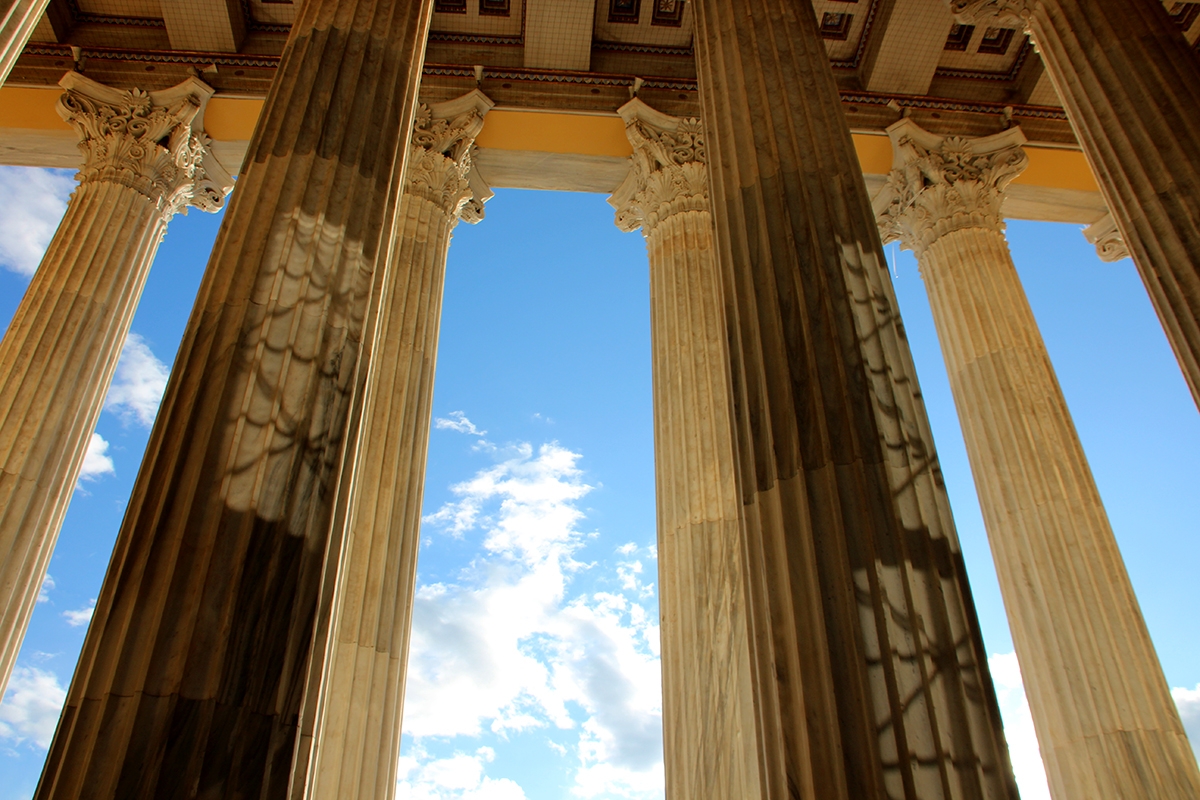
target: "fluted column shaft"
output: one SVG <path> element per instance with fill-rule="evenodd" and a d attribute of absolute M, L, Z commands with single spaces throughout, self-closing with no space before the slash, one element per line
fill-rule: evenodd
<path fill-rule="evenodd" d="M 735 480 L 726 350 L 720 292 L 713 251 L 711 214 L 705 211 L 684 211 L 664 219 L 647 237 L 650 265 L 660 592 L 664 709 L 664 748 L 668 798 L 752 798 L 758 795 L 757 759 L 750 738 L 740 735 L 753 727 L 753 697 L 750 671 L 747 612 L 744 600 L 744 569 Z"/>
<path fill-rule="evenodd" d="M 429 0 L 313 0 L 302 5 L 250 145 L 238 189 L 217 239 L 132 496 L 36 797 L 49 798 L 288 797 L 308 672 L 323 665 L 311 649 L 323 566 L 351 418 L 365 323 L 371 313 L 372 287 L 391 243 L 432 4 Z"/>
<path fill-rule="evenodd" d="M 944 355 L 1050 785 L 1055 800 L 1200 797 L 1200 774 L 1164 677 L 1071 417 L 1002 233 L 982 228 L 967 228 L 944 234 L 924 252 L 920 264 Z"/>
<path fill-rule="evenodd" d="M 73 74 L 63 81 L 68 90 L 59 111 L 78 128 L 86 160 L 63 218 L 0 346 L 0 693 L 11 674 L 87 450 L 154 256 L 171 215 L 194 198 L 198 181 L 204 181 L 201 144 L 192 129 L 197 113 L 212 90 L 195 80 L 154 96 L 118 92 Z M 203 196 L 214 211 L 222 192 Z M 142 123 L 146 130 L 135 131 L 121 126 Z M 158 144 L 165 136 L 175 139 L 168 148 Z"/>
<path fill-rule="evenodd" d="M 28 42 L 41 17 L 49 6 L 49 0 L 0 0 L 0 87 L 3 85 Z"/>
<path fill-rule="evenodd" d="M 715 256 L 703 137 L 698 120 L 683 120 L 658 113 L 636 99 L 621 109 L 635 153 L 631 173 L 612 199 L 622 230 L 642 229 L 649 254 L 658 536 L 659 590 L 666 796 L 673 800 L 759 797 L 757 754 L 753 745 L 754 707 L 739 506 L 735 472 L 728 348 L 720 281 Z"/>
<path fill-rule="evenodd" d="M 952 8 L 966 20 L 1023 22 L 1031 33 L 1124 241 L 1135 262 L 1197 404 L 1200 405 L 1200 63 L 1159 0 L 950 0 Z"/>
<path fill-rule="evenodd" d="M 888 128 L 895 152 L 894 170 L 875 202 L 884 239 L 897 239 L 917 255 L 941 343 L 1051 789 L 1056 800 L 1200 796 L 1200 778 L 1064 398 L 1008 250 L 1001 211 L 1005 188 L 1028 164 L 1019 128 L 976 139 L 937 136 L 905 119 Z"/>
<path fill-rule="evenodd" d="M 701 0 L 695 4 L 697 61 L 708 146 L 718 269 L 722 282 L 731 366 L 734 426 L 756 719 L 750 735 L 759 760 L 760 798 L 1016 798 L 985 655 L 920 393 L 858 164 L 811 6 L 806 0 Z"/>
<path fill-rule="evenodd" d="M 446 260 L 452 230 L 462 215 L 473 223 L 481 220 L 482 198 L 474 198 L 468 179 L 471 148 L 491 102 L 479 92 L 420 111 L 380 304 L 365 395 L 342 550 L 336 570 L 327 567 L 326 582 L 335 574 L 331 628 L 324 642 L 324 664 L 312 733 L 303 744 L 311 753 L 303 798 L 326 800 L 387 800 L 395 796 L 407 659 L 420 537 L 420 521 Z"/>

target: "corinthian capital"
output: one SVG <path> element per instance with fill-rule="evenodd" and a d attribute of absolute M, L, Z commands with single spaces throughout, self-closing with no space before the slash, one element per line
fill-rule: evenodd
<path fill-rule="evenodd" d="M 147 92 L 136 89 L 124 91 L 104 85 L 71 71 L 59 82 L 65 91 L 57 103 L 57 113 L 77 131 L 84 164 L 76 177 L 81 185 L 93 182 L 116 183 L 134 189 L 154 203 L 166 220 L 188 204 L 210 212 L 218 211 L 235 182 L 209 150 L 210 141 L 203 131 L 203 112 L 214 89 L 194 78 L 163 91 Z"/>
<path fill-rule="evenodd" d="M 960 22 L 976 24 L 981 23 L 1017 23 L 1025 26 L 1032 15 L 1036 0 L 949 0 L 950 10 Z"/>
<path fill-rule="evenodd" d="M 909 119 L 903 119 L 887 129 L 894 149 L 893 169 L 883 190 L 875 199 L 874 206 L 884 243 L 897 239 L 920 258 L 926 248 L 943 235 L 963 228 L 981 228 L 1003 232 L 1004 226 L 1001 210 L 1004 190 L 1026 167 L 1028 158 L 1022 147 L 1026 139 L 1018 127 L 983 138 L 943 137 L 924 130 Z"/>
<path fill-rule="evenodd" d="M 493 194 L 473 167 L 472 156 L 475 139 L 483 127 L 484 117 L 495 103 L 477 89 L 456 99 L 430 106 L 422 104 L 416 116 L 406 180 L 407 191 L 437 205 L 450 217 L 476 223 L 483 218 L 483 204 Z"/>
<path fill-rule="evenodd" d="M 616 209 L 616 225 L 626 233 L 641 228 L 647 236 L 661 220 L 685 210 L 709 210 L 705 141 L 700 121 L 669 116 L 655 110 L 635 97 L 618 111 L 626 123 L 626 133 L 633 147 L 631 168 L 625 180 L 608 200 Z"/>

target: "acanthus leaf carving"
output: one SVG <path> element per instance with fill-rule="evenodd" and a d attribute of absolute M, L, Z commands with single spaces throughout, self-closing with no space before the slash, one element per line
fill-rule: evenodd
<path fill-rule="evenodd" d="M 966 23 L 1015 23 L 1026 27 L 1033 13 L 1036 0 L 949 0 L 950 10 L 959 21 Z"/>
<path fill-rule="evenodd" d="M 1021 146 L 1025 140 L 1018 127 L 993 136 L 975 139 L 954 136 L 941 137 L 924 130 L 906 118 L 889 128 L 896 155 L 896 164 L 874 205 L 883 242 L 897 241 L 920 257 L 928 246 L 947 233 L 966 228 L 981 228 L 1002 232 L 1005 226 L 1001 212 L 1005 188 L 1027 167 L 1028 157 Z"/>
<path fill-rule="evenodd" d="M 492 194 L 474 169 L 472 158 L 475 138 L 482 129 L 484 117 L 493 104 L 483 93 L 476 90 L 455 100 L 433 106 L 421 104 L 415 118 L 406 178 L 406 192 L 435 204 L 452 220 L 463 219 L 473 224 L 483 219 L 483 204 Z"/>
<path fill-rule="evenodd" d="M 149 93 L 135 88 L 127 91 L 116 90 L 73 72 L 66 75 L 59 84 L 65 89 L 57 104 L 58 114 L 76 130 L 84 162 L 76 177 L 79 183 L 110 182 L 133 188 L 152 202 L 165 220 L 190 204 L 212 213 L 220 209 L 233 185 L 233 179 L 212 155 L 210 140 L 200 128 L 204 106 L 214 90 L 194 78 L 167 90 Z"/>
<path fill-rule="evenodd" d="M 709 211 L 709 197 L 705 140 L 700 119 L 671 117 L 656 111 L 635 98 L 619 111 L 626 120 L 626 134 L 634 149 L 629 175 L 608 201 L 616 208 L 615 222 L 621 230 L 628 232 L 641 229 L 648 237 L 660 221 L 683 211 Z"/>

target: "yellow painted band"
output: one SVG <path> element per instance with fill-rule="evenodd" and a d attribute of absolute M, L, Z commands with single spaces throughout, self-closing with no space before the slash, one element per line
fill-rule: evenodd
<path fill-rule="evenodd" d="M 498 150 L 525 151 L 594 156 L 628 157 L 632 151 L 625 134 L 623 121 L 617 116 L 538 112 L 509 109 L 494 109 L 487 115 L 485 127 L 477 138 L 479 146 Z M 1029 166 L 1014 182 L 1034 186 L 1097 191 L 1098 187 L 1084 155 L 1080 151 L 1028 146 Z M 70 129 L 53 108 L 62 91 L 56 87 L 37 88 L 3 87 L 0 91 L 0 127 L 30 130 L 65 131 Z M 210 99 L 205 112 L 205 131 L 216 141 L 244 141 L 250 139 L 262 107 L 262 100 L 216 96 Z M 878 175 L 890 172 L 892 161 L 891 142 L 885 135 L 853 134 L 853 141 L 864 173 Z"/>

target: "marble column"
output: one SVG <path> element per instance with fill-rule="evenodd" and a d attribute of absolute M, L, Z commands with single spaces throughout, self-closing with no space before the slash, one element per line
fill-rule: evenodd
<path fill-rule="evenodd" d="M 726 325 L 714 247 L 704 137 L 699 120 L 666 116 L 635 98 L 620 110 L 634 153 L 629 174 L 610 200 L 616 209 L 616 223 L 624 231 L 642 230 L 649 253 L 654 404 L 666 792 L 668 799 L 758 797 L 759 777 L 753 739 L 741 734 L 754 728 L 753 687 L 749 654 L 749 631 L 734 452 Z"/>
<path fill-rule="evenodd" d="M 419 109 L 413 136 L 406 181 L 378 312 L 351 494 L 338 567 L 326 569 L 326 581 L 333 579 L 331 625 L 322 638 L 324 667 L 316 693 L 314 723 L 301 740 L 301 752 L 307 750 L 304 792 L 292 794 L 313 800 L 388 800 L 395 795 L 408 648 L 420 534 L 420 521 L 444 274 L 451 233 L 460 218 L 478 224 L 489 192 L 472 169 L 471 150 L 492 102 L 479 90 L 454 100 Z"/>
<path fill-rule="evenodd" d="M 20 56 L 39 21 L 49 5 L 49 0 L 0 0 L 0 87 L 4 84 L 17 60 Z"/>
<path fill-rule="evenodd" d="M 1024 137 L 1017 127 L 982 139 L 942 138 L 904 119 L 888 129 L 897 154 L 895 168 L 875 204 L 884 240 L 897 240 L 917 256 L 937 328 L 1053 797 L 1059 799 L 1200 797 L 1200 776 L 1067 406 L 1008 249 L 1000 210 L 1005 186 L 1025 168 Z"/>
<path fill-rule="evenodd" d="M 1200 406 L 1200 63 L 1159 0 L 948 0 L 958 18 L 975 24 L 1024 26 L 1032 36 L 1125 243 L 1141 275 L 1196 402 Z"/>
<path fill-rule="evenodd" d="M 0 693 L 11 674 L 64 517 L 151 264 L 170 218 L 187 204 L 216 212 L 234 182 L 209 153 L 203 131 L 203 109 L 213 90 L 195 78 L 160 92 L 119 91 L 72 72 L 63 77 L 58 113 L 78 131 L 84 163 L 64 217 L 0 345 L 0 565 Z"/>
<path fill-rule="evenodd" d="M 38 790 L 37 798 L 288 797 L 308 672 L 324 653 L 311 648 L 338 484 L 355 478 L 341 473 L 347 442 L 356 439 L 350 412 L 365 362 L 360 356 L 376 275 L 392 242 L 432 5 L 430 0 L 311 0 L 301 5 L 200 289 L 128 508 Z"/>
<path fill-rule="evenodd" d="M 749 797 L 836 800 L 1017 797 L 992 684 L 926 416 L 867 193 L 812 8 L 806 0 L 701 0 L 695 3 L 697 65 L 707 145 L 715 240 L 730 358 L 733 428 L 754 709 L 754 726 L 741 732 L 757 756 L 758 790 Z"/>

